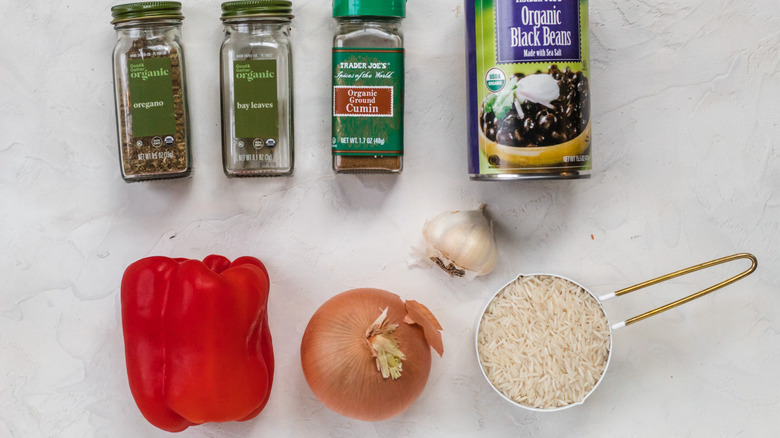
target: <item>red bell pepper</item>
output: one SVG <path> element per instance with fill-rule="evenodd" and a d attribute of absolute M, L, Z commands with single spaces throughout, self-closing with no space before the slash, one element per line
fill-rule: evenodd
<path fill-rule="evenodd" d="M 266 268 L 259 260 L 251 257 L 241 257 L 232 262 L 223 256 L 209 255 L 203 261 L 162 257 L 144 258 L 130 265 L 125 271 L 121 286 L 121 306 L 127 370 L 131 392 L 141 412 L 150 423 L 163 430 L 177 433 L 190 426 L 208 422 L 244 421 L 255 417 L 267 403 L 272 385 L 274 366 L 272 342 L 267 319 L 267 306 L 269 279 Z"/>

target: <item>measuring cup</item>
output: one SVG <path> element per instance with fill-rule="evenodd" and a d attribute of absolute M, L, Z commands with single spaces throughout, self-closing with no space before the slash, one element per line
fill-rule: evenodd
<path fill-rule="evenodd" d="M 755 271 L 757 264 L 756 256 L 746 253 L 739 253 L 696 265 L 677 271 L 601 296 L 597 296 L 588 289 L 577 282 L 565 277 L 553 274 L 536 274 L 520 275 L 497 291 L 486 304 L 480 316 L 475 337 L 475 342 L 479 364 L 483 375 L 490 385 L 502 398 L 515 405 L 528 410 L 540 412 L 547 412 L 558 411 L 582 404 L 595 390 L 603 379 L 607 371 L 612 355 L 612 332 L 688 302 L 701 297 L 745 277 Z M 488 376 L 482 363 L 479 351 L 479 337 L 483 318 L 493 300 L 517 279 L 521 277 L 531 277 L 533 276 L 545 276 L 561 278 L 578 286 L 593 298 L 599 305 L 609 327 L 609 351 L 603 372 L 589 392 L 579 401 L 564 406 L 547 408 L 539 408 L 518 403 L 505 395 L 495 386 Z M 746 270 L 728 279 L 695 293 L 667 304 L 620 322 L 610 324 L 602 304 L 603 302 L 658 283 L 717 265 L 739 259 L 747 259 L 751 261 L 751 266 Z"/>

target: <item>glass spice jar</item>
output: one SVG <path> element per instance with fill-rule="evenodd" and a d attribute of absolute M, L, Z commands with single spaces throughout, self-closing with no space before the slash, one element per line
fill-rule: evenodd
<path fill-rule="evenodd" d="M 181 38 L 181 23 L 183 19 L 180 2 L 141 2 L 118 5 L 111 8 L 114 27 L 117 33 L 117 40 L 113 54 L 113 66 L 120 164 L 123 179 L 127 182 L 166 178 L 186 177 L 191 175 L 192 163 L 188 131 L 188 120 L 184 60 Z"/>
<path fill-rule="evenodd" d="M 222 16 L 225 38 L 221 48 L 220 67 L 221 77 L 222 127 L 223 172 L 229 177 L 282 176 L 292 175 L 294 165 L 292 61 L 290 30 L 292 3 L 285 0 L 247 0 L 222 3 Z"/>
<path fill-rule="evenodd" d="M 400 173 L 403 166 L 404 61 L 403 38 L 400 29 L 401 20 L 405 17 L 406 0 L 333 0 L 333 15 L 337 22 L 337 29 L 334 35 L 332 53 L 333 61 L 332 166 L 336 173 Z"/>

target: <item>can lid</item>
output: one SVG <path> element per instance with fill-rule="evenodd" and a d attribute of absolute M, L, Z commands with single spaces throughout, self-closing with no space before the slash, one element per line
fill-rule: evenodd
<path fill-rule="evenodd" d="M 292 2 L 288 0 L 245 0 L 241 1 L 232 1 L 221 3 L 222 13 L 221 20 L 236 18 L 255 17 L 273 17 L 277 18 L 281 17 L 292 18 Z"/>
<path fill-rule="evenodd" d="M 333 0 L 333 17 L 364 16 L 399 17 L 404 19 L 406 10 L 406 0 Z"/>
<path fill-rule="evenodd" d="M 113 19 L 111 23 L 114 24 L 126 21 L 153 18 L 166 18 L 182 20 L 184 17 L 182 14 L 182 3 L 174 1 L 155 1 L 151 2 L 142 2 L 130 3 L 113 6 L 111 9 Z"/>

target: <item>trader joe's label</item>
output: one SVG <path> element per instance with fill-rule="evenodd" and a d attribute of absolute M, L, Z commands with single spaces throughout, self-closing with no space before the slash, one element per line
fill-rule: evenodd
<path fill-rule="evenodd" d="M 403 155 L 403 146 L 404 52 L 402 48 L 383 49 L 371 48 L 333 48 L 333 83 L 332 140 L 333 152 L 337 155 Z"/>

